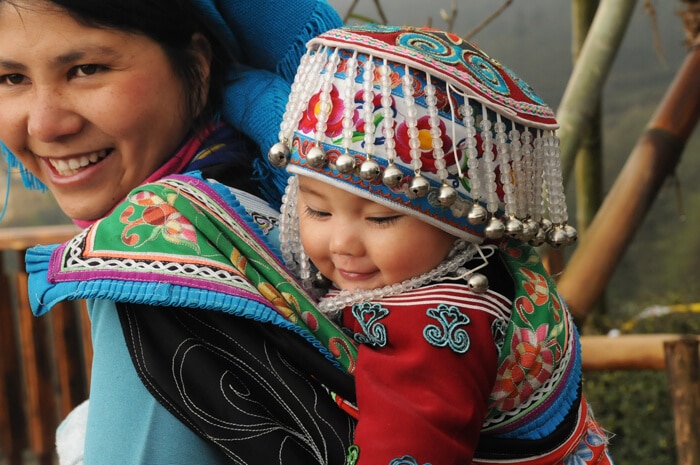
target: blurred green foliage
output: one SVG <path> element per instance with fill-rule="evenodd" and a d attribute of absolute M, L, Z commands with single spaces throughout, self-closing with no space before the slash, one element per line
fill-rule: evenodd
<path fill-rule="evenodd" d="M 584 391 L 597 419 L 604 428 L 611 433 L 610 451 L 616 465 L 656 465 L 677 463 L 676 448 L 674 433 L 673 414 L 666 371 L 615 371 L 611 372 L 584 372 Z M 637 334 L 671 333 L 684 334 L 700 334 L 700 313 L 670 313 L 665 315 L 635 320 L 629 332 Z"/>

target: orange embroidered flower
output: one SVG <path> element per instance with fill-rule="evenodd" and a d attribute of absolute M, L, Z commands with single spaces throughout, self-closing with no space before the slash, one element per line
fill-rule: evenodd
<path fill-rule="evenodd" d="M 505 412 L 520 404 L 545 382 L 552 374 L 555 356 L 550 347 L 546 338 L 549 327 L 544 323 L 534 331 L 526 328 L 522 328 L 516 331 L 511 342 L 510 355 L 503 361 L 498 371 L 499 375 L 492 393 L 493 407 Z"/>

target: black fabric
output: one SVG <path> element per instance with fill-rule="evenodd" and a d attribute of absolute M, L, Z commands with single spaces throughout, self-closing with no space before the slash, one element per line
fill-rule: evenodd
<path fill-rule="evenodd" d="M 352 389 L 352 380 L 331 364 L 300 337 L 288 330 L 219 312 L 191 309 L 152 307 L 144 305 L 118 304 L 118 310 L 127 345 L 138 373 L 144 384 L 159 402 L 199 435 L 217 445 L 236 464 L 276 464 L 283 465 L 344 464 L 346 452 L 354 437 L 354 421 L 338 407 L 318 380 L 337 383 L 341 390 Z"/>

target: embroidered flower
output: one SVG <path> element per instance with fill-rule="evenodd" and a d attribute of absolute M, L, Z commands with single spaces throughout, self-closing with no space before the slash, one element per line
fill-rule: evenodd
<path fill-rule="evenodd" d="M 331 138 L 339 136 L 342 132 L 342 119 L 344 107 L 342 99 L 341 99 L 337 88 L 334 84 L 329 95 L 331 109 L 330 109 L 327 117 L 325 135 Z M 299 124 L 299 129 L 307 134 L 315 131 L 318 120 L 318 117 L 321 112 L 321 91 L 312 96 Z"/>
<path fill-rule="evenodd" d="M 527 328 L 522 328 L 515 332 L 511 344 L 511 353 L 503 362 L 497 371 L 499 375 L 493 390 L 492 398 L 494 407 L 502 411 L 510 410 L 520 404 L 545 382 L 552 374 L 555 356 L 548 343 L 547 336 L 548 326 L 544 323 L 534 331 Z"/>
<path fill-rule="evenodd" d="M 433 154 L 432 138 L 430 131 L 429 116 L 425 115 L 417 120 L 418 138 L 420 153 L 420 159 L 422 163 L 422 170 L 435 173 L 437 171 Z M 396 151 L 402 161 L 410 165 L 411 161 L 410 150 L 410 139 L 406 122 L 402 121 L 396 129 Z M 439 120 L 439 126 L 441 134 L 442 147 L 445 152 L 445 161 L 448 166 L 455 164 L 454 152 L 452 150 L 453 145 L 451 138 L 446 135 L 446 127 L 443 121 Z"/>

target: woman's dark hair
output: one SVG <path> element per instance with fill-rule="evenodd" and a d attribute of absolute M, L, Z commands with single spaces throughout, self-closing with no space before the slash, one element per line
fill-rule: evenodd
<path fill-rule="evenodd" d="M 200 19 L 200 15 L 189 0 L 48 0 L 53 4 L 64 9 L 77 21 L 81 24 L 92 27 L 117 29 L 147 36 L 162 46 L 176 73 L 182 79 L 187 96 L 185 112 L 192 120 L 193 127 L 200 128 L 209 123 L 222 103 L 222 98 L 226 67 L 232 60 L 219 39 L 213 35 Z M 208 95 L 204 96 L 202 90 L 206 86 L 197 61 L 189 48 L 194 33 L 201 33 L 210 43 L 212 55 Z"/>

